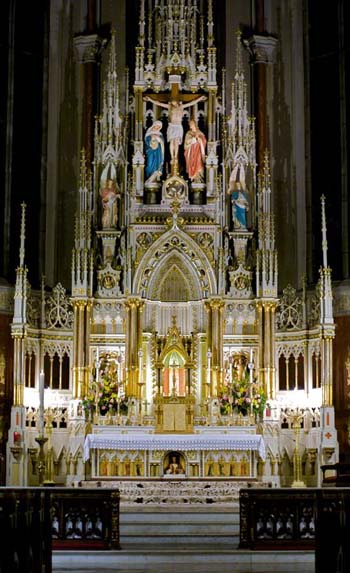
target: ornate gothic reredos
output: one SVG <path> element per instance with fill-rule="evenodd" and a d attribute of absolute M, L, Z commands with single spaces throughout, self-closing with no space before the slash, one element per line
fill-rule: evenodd
<path fill-rule="evenodd" d="M 218 74 L 213 20 L 214 0 L 140 0 L 135 66 L 122 98 L 116 68 L 116 37 L 112 33 L 106 81 L 103 88 L 101 112 L 96 121 L 93 165 L 89 166 L 82 152 L 72 265 L 72 295 L 69 300 L 60 284 L 48 296 L 43 285 L 41 299 L 31 294 L 24 262 L 25 209 L 22 205 L 20 264 L 17 273 L 12 334 L 15 341 L 15 414 L 9 436 L 25 433 L 27 446 L 37 419 L 43 423 L 43 406 L 38 409 L 39 372 L 43 370 L 54 399 L 46 413 L 47 425 L 56 420 L 54 447 L 57 461 L 63 454 L 59 424 L 67 425 L 67 481 L 83 477 L 82 449 L 87 429 L 83 407 L 100 430 L 106 423 L 99 408 L 109 409 L 108 422 L 123 440 L 130 426 L 149 426 L 149 432 L 136 429 L 143 447 L 105 452 L 92 465 L 98 476 L 111 475 L 159 477 L 168 470 L 159 466 L 171 452 L 181 454 L 174 464 L 193 477 L 257 476 L 255 452 L 231 452 L 236 430 L 229 426 L 254 423 L 245 436 L 257 430 L 253 414 L 259 415 L 271 462 L 263 470 L 265 479 L 279 483 L 280 477 L 273 469 L 293 440 L 282 432 L 308 404 L 314 424 L 311 444 L 323 463 L 330 450 L 335 460 L 337 444 L 332 411 L 331 376 L 333 325 L 331 278 L 327 263 L 325 207 L 322 201 L 323 265 L 317 295 L 307 298 L 305 286 L 302 297 L 289 287 L 278 301 L 278 266 L 269 160 L 267 153 L 256 186 L 255 128 L 248 107 L 241 38 L 237 34 L 236 67 L 231 89 L 225 86 L 225 73 Z M 178 443 L 155 447 L 153 433 L 196 434 L 202 445 L 185 455 Z M 329 431 L 323 435 L 319 428 L 320 407 L 328 408 Z M 226 443 L 224 456 L 217 453 L 221 446 L 209 448 L 205 432 Z M 263 438 L 254 435 L 255 448 Z M 103 367 L 111 360 L 113 369 Z M 270 412 L 264 409 L 267 398 Z"/>

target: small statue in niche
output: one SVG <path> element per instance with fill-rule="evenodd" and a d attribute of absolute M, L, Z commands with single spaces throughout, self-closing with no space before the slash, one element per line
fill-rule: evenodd
<path fill-rule="evenodd" d="M 100 194 L 102 201 L 102 214 L 101 221 L 103 229 L 111 229 L 116 228 L 118 220 L 118 206 L 117 201 L 120 196 L 118 192 L 119 191 L 118 186 L 116 181 L 112 179 L 108 179 L 105 181 L 101 181 Z"/>
<path fill-rule="evenodd" d="M 175 454 L 171 454 L 169 457 L 169 462 L 165 469 L 165 474 L 170 475 L 175 475 L 184 474 L 185 472 L 180 460 L 179 456 Z"/>
<path fill-rule="evenodd" d="M 149 184 L 159 180 L 162 174 L 164 161 L 164 138 L 161 132 L 162 126 L 162 121 L 155 121 L 150 128 L 146 131 L 145 138 L 146 164 L 145 170 L 146 182 Z"/>
<path fill-rule="evenodd" d="M 246 191 L 244 191 L 241 184 L 238 180 L 231 189 L 232 216 L 233 220 L 234 230 L 241 230 L 239 229 L 247 230 L 247 218 L 246 214 L 249 209 L 249 203 Z"/>
<path fill-rule="evenodd" d="M 247 230 L 247 212 L 249 209 L 249 203 L 245 180 L 245 170 L 244 165 L 240 163 L 236 163 L 230 175 L 228 195 L 230 193 L 232 208 L 232 217 L 234 230 Z"/>
<path fill-rule="evenodd" d="M 184 144 L 184 152 L 186 164 L 186 170 L 191 181 L 196 182 L 200 182 L 204 181 L 204 169 L 205 153 L 206 139 L 204 134 L 198 127 L 194 120 L 190 120 L 189 125 L 190 129 L 186 133 Z"/>

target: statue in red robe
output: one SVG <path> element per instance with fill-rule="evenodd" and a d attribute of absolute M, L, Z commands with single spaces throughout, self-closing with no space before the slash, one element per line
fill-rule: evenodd
<path fill-rule="evenodd" d="M 194 120 L 190 120 L 189 124 L 190 128 L 185 137 L 184 147 L 185 151 L 184 152 L 186 164 L 186 170 L 191 181 L 196 182 L 200 182 L 204 180 L 204 169 L 205 155 L 206 137 L 199 129 Z"/>

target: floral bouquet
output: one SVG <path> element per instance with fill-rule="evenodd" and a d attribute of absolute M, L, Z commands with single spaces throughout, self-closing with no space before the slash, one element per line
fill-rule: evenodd
<path fill-rule="evenodd" d="M 255 382 L 250 383 L 249 373 L 248 373 L 240 380 L 234 380 L 226 386 L 220 396 L 220 406 L 222 415 L 228 415 L 232 412 L 235 412 L 244 416 L 251 412 L 255 415 L 262 415 L 265 407 L 267 398 L 266 394 L 261 386 Z"/>
<path fill-rule="evenodd" d="M 85 411 L 94 410 L 96 409 L 102 416 L 109 412 L 113 414 L 117 412 L 121 414 L 127 414 L 128 410 L 128 400 L 122 392 L 121 384 L 119 383 L 115 374 L 115 369 L 110 367 L 105 369 L 100 369 L 100 380 L 95 380 L 92 384 L 91 390 L 89 394 L 85 396 L 82 402 Z"/>

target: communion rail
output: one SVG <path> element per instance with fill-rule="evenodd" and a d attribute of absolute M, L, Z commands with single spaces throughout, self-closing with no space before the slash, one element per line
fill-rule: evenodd
<path fill-rule="evenodd" d="M 315 488 L 293 488 L 259 489 L 250 488 L 240 490 L 240 548 L 256 550 L 315 550 L 315 573 L 350 573 L 350 549 L 348 541 L 350 537 L 350 488 Z"/>
<path fill-rule="evenodd" d="M 38 573 L 52 573 L 52 549 L 120 549 L 119 536 L 119 491 L 110 489 L 97 490 L 93 489 L 78 490 L 74 488 L 12 488 L 0 487 L 0 526 L 2 546 L 4 550 L 0 552 L 0 573 L 24 573 Z"/>

